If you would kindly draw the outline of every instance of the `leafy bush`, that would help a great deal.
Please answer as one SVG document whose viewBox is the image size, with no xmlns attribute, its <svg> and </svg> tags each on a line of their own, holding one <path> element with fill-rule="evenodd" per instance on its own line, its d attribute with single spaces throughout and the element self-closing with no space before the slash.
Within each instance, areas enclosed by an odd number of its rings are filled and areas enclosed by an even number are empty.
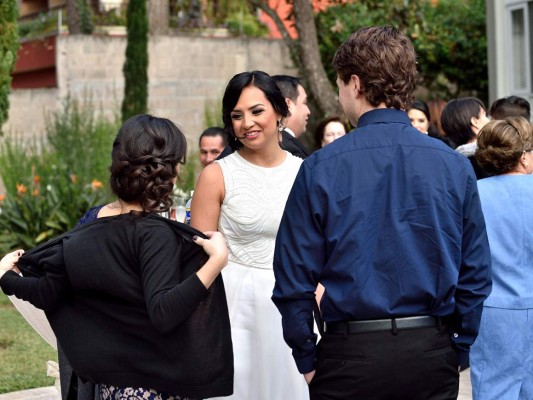
<svg viewBox="0 0 533 400">
<path fill-rule="evenodd" d="M 433 97 L 449 98 L 465 94 L 474 95 L 486 101 L 488 96 L 487 50 L 485 0 L 432 0 L 410 1 L 407 6 L 405 0 L 390 0 L 386 2 L 378 2 L 374 0 L 362 0 L 355 2 L 349 2 L 327 8 L 324 12 L 317 14 L 316 20 L 321 56 L 331 82 L 335 82 L 336 76 L 330 64 L 337 48 L 351 33 L 364 26 L 381 25 L 393 25 L 404 32 L 412 41 L 418 56 L 418 62 L 424 85 L 433 92 Z"/>
<path fill-rule="evenodd" d="M 258 18 L 249 12 L 248 8 L 243 8 L 242 10 L 230 14 L 225 21 L 226 24 L 230 33 L 236 36 L 257 37 L 265 37 L 268 33 L 268 29 L 265 25 L 258 21 Z"/>
<path fill-rule="evenodd" d="M 57 32 L 58 26 L 58 15 L 59 11 L 47 11 L 39 13 L 35 18 L 22 19 L 19 23 L 18 30 L 21 39 L 34 39 L 49 35 Z"/>
<path fill-rule="evenodd" d="M 12 138 L 5 138 L 0 147 L 0 166 L 7 193 L 0 198 L 0 251 L 5 252 L 14 248 L 29 248 L 52 237 L 71 229 L 84 212 L 92 206 L 106 202 L 109 196 L 102 182 L 107 181 L 110 150 L 118 129 L 118 122 L 108 122 L 101 116 L 97 117 L 91 105 L 80 107 L 76 101 L 67 100 L 61 112 L 56 113 L 48 120 L 46 130 L 47 142 L 35 142 L 28 144 Z"/>
</svg>

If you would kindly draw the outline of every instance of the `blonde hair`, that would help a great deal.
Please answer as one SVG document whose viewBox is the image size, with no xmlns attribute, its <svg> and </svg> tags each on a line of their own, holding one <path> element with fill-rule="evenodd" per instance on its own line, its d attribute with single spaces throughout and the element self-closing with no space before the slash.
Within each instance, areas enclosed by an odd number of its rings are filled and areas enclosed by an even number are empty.
<svg viewBox="0 0 533 400">
<path fill-rule="evenodd" d="M 509 117 L 502 120 L 495 120 L 491 121 L 482 128 L 477 139 L 477 148 L 475 156 L 478 163 L 485 171 L 493 175 L 497 175 L 512 171 L 518 164 L 522 153 L 533 150 L 533 127 L 524 117 Z"/>
</svg>

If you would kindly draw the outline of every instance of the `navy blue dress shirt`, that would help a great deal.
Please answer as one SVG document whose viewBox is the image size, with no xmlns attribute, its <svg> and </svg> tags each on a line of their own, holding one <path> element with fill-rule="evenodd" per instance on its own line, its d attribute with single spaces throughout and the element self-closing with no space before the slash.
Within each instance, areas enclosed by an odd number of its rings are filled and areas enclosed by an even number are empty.
<svg viewBox="0 0 533 400">
<path fill-rule="evenodd" d="M 468 160 L 439 140 L 424 135 L 412 127 L 406 113 L 396 109 L 376 109 L 362 115 L 356 130 L 311 155 L 303 162 L 288 199 L 277 237 L 274 259 L 275 284 L 273 300 L 282 315 L 284 338 L 292 350 L 299 372 L 306 373 L 314 370 L 316 359 L 316 336 L 313 332 L 313 305 L 317 284 L 322 283 L 326 289 L 321 304 L 322 317 L 327 322 L 425 315 L 436 316 L 450 316 L 451 338 L 462 366 L 466 362 L 470 346 L 477 337 L 483 302 L 491 290 L 489 246 L 474 173 Z"/>
</svg>

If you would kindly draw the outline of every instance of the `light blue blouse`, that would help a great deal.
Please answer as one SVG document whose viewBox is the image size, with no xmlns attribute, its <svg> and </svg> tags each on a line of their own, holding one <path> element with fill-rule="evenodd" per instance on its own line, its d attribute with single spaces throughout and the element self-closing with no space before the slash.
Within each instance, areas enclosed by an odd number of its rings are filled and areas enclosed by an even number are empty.
<svg viewBox="0 0 533 400">
<path fill-rule="evenodd" d="M 492 258 L 492 267 L 493 283 L 491 295 L 485 300 L 484 306 L 514 309 L 522 309 L 533 308 L 533 175 L 503 175 L 483 179 L 478 182 L 478 188 L 485 220 Z"/>
</svg>

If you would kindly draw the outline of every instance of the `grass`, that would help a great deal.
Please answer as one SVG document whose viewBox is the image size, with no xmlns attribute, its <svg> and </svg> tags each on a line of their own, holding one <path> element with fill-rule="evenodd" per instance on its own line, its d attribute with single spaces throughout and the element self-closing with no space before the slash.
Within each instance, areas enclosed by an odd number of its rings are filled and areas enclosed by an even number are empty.
<svg viewBox="0 0 533 400">
<path fill-rule="evenodd" d="M 4 393 L 38 387 L 54 385 L 54 379 L 46 376 L 46 361 L 51 360 L 57 361 L 57 352 L 41 338 L 18 312 L 5 295 L 0 292 L 0 393 Z"/>
</svg>

